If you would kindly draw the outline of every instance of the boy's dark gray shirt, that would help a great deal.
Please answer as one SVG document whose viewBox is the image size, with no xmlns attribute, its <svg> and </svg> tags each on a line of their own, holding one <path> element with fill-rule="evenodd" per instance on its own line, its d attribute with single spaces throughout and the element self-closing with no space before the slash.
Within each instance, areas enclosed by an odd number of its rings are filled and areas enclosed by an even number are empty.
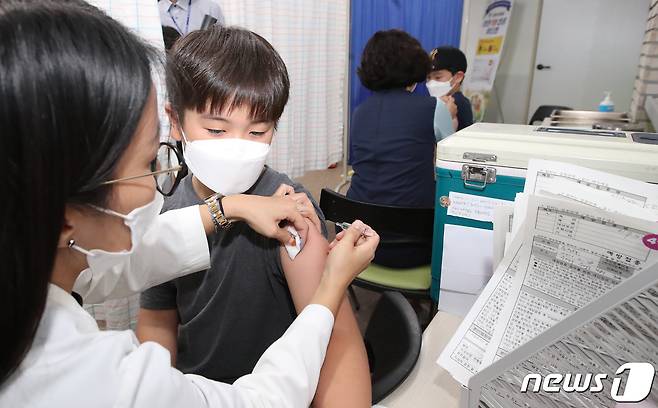
<svg viewBox="0 0 658 408">
<path fill-rule="evenodd" d="M 295 308 L 288 290 L 280 260 L 279 243 L 275 240 L 263 237 L 250 228 L 246 223 L 241 222 L 208 237 L 210 252 L 210 269 L 179 278 L 147 290 L 141 296 L 141 307 L 148 309 L 177 309 L 179 318 L 177 366 L 182 372 L 198 374 L 219 381 L 231 383 L 241 376 L 249 374 L 264 351 L 285 332 L 296 316 Z M 323 234 L 327 234 L 323 216 L 316 202 L 300 184 L 292 182 L 287 176 L 267 167 L 247 194 L 270 196 L 283 183 L 293 186 L 296 192 L 304 192 L 309 196 L 322 222 Z M 165 200 L 163 212 L 193 205 L 203 204 L 192 187 L 192 178 L 190 174 L 182 182 L 175 194 Z"/>
</svg>

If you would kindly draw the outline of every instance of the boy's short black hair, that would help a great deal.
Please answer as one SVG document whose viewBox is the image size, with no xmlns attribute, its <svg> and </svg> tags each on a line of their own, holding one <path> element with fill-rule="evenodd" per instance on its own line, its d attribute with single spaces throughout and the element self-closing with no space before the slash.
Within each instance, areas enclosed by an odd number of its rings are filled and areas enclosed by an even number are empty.
<svg viewBox="0 0 658 408">
<path fill-rule="evenodd" d="M 253 32 L 238 27 L 225 27 L 216 25 L 204 30 L 194 31 L 178 40 L 168 54 L 167 71 L 167 87 L 170 103 L 182 121 L 185 109 L 195 109 L 199 112 L 205 112 L 209 107 L 211 112 L 218 113 L 226 109 L 230 111 L 238 107 L 245 106 L 249 108 L 251 119 L 277 122 L 281 116 L 288 99 L 290 83 L 286 67 L 280 56 L 268 41 Z"/>
<path fill-rule="evenodd" d="M 442 46 L 434 49 L 431 53 L 432 71 L 447 70 L 453 74 L 453 75 L 460 71 L 466 73 L 467 67 L 467 61 L 463 52 L 457 48 L 449 46 Z"/>
<path fill-rule="evenodd" d="M 365 46 L 357 73 L 363 85 L 367 88 L 374 91 L 407 87 L 416 83 L 425 81 L 431 67 L 430 59 L 418 40 L 402 30 L 393 29 L 385 31 L 378 31 L 371 37 Z"/>
</svg>

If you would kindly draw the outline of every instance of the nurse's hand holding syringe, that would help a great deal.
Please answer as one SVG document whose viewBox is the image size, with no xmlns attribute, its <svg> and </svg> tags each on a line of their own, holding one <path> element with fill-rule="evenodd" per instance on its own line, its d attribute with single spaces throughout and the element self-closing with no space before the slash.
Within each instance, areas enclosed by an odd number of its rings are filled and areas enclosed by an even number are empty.
<svg viewBox="0 0 658 408">
<path fill-rule="evenodd" d="M 343 299 L 345 291 L 355 277 L 367 267 L 374 257 L 375 251 L 379 242 L 379 236 L 375 231 L 361 221 L 356 220 L 347 229 L 339 233 L 329 247 L 329 254 L 327 258 L 324 271 L 319 285 L 310 303 L 320 304 L 328 307 L 335 316 Z"/>
</svg>

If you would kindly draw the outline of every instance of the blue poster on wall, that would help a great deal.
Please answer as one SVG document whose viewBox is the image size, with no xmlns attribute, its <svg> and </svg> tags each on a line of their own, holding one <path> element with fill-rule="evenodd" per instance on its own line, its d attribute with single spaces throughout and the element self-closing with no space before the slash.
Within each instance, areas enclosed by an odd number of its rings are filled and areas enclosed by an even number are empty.
<svg viewBox="0 0 658 408">
<path fill-rule="evenodd" d="M 364 46 L 368 40 L 376 31 L 395 28 L 404 30 L 419 40 L 428 53 L 437 46 L 448 45 L 458 47 L 460 38 L 463 6 L 463 0 L 351 0 L 350 75 L 350 114 L 371 92 L 362 86 L 356 73 Z M 422 85 L 416 92 L 428 92 Z"/>
</svg>

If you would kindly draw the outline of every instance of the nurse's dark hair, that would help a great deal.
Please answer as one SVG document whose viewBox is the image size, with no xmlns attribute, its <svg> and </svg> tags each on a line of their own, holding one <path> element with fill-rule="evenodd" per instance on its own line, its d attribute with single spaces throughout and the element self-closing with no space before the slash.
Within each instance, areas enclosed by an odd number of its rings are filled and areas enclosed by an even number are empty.
<svg viewBox="0 0 658 408">
<path fill-rule="evenodd" d="M 25 357 L 31 346 L 44 310 L 51 276 L 67 205 L 105 204 L 110 193 L 109 188 L 98 188 L 99 183 L 111 179 L 118 161 L 131 141 L 152 87 L 150 68 L 155 52 L 124 27 L 94 7 L 81 0 L 3 0 L 0 4 L 0 143 L 0 184 L 3 188 L 3 196 L 0 200 L 0 311 L 0 326 L 3 330 L 0 351 L 0 384 L 5 384 Z"/>
<path fill-rule="evenodd" d="M 257 34 L 241 28 L 215 25 L 205 30 L 194 31 L 177 41 L 167 55 L 167 89 L 170 102 L 174 110 L 183 121 L 185 109 L 194 109 L 198 112 L 206 112 L 219 113 L 226 109 L 230 111 L 238 107 L 248 107 L 251 119 L 277 122 L 282 114 L 288 100 L 290 83 L 285 63 L 269 42 Z"/>
<path fill-rule="evenodd" d="M 365 46 L 357 72 L 363 86 L 373 91 L 401 88 L 404 88 L 425 80 L 431 69 L 430 58 L 417 39 L 400 29 L 392 29 L 377 32 L 369 39 Z"/>
</svg>

